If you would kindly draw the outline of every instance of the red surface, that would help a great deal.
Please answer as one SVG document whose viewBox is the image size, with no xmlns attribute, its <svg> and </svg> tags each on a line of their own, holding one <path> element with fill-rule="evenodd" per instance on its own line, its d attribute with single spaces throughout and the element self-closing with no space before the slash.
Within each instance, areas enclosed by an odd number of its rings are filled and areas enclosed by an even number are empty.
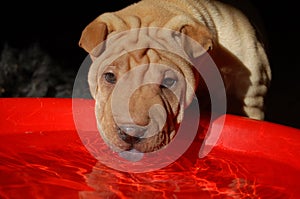
<svg viewBox="0 0 300 199">
<path fill-rule="evenodd" d="M 0 99 L 1 114 L 0 115 L 0 126 L 1 134 L 8 133 L 12 134 L 27 131 L 43 131 L 47 130 L 51 131 L 60 130 L 72 130 L 75 128 L 72 116 L 72 101 L 68 99 L 58 99 L 60 100 L 37 98 L 10 98 L 8 99 Z"/>
<path fill-rule="evenodd" d="M 0 103 L 0 156 L 1 160 L 0 167 L 0 198 L 24 198 L 28 197 L 55 198 L 72 198 L 76 196 L 87 197 L 110 198 L 116 198 L 110 191 L 124 198 L 134 190 L 136 196 L 146 198 L 153 195 L 162 196 L 175 196 L 179 198 L 191 197 L 214 198 L 221 198 L 224 187 L 228 187 L 228 180 L 243 193 L 246 198 L 249 191 L 258 195 L 267 196 L 264 198 L 300 198 L 299 184 L 300 174 L 300 130 L 286 126 L 229 115 L 226 115 L 225 124 L 218 142 L 208 157 L 201 160 L 195 158 L 200 146 L 193 144 L 187 153 L 171 166 L 164 169 L 146 174 L 126 174 L 108 168 L 98 163 L 96 159 L 92 157 L 82 144 L 76 132 L 72 110 L 72 99 L 22 98 L 1 98 Z M 75 103 L 84 104 L 87 109 L 75 109 L 82 114 L 82 119 L 76 128 L 83 128 L 88 131 L 95 129 L 95 124 L 92 118 L 94 101 L 77 99 Z M 218 119 L 213 123 L 218 126 Z"/>
</svg>

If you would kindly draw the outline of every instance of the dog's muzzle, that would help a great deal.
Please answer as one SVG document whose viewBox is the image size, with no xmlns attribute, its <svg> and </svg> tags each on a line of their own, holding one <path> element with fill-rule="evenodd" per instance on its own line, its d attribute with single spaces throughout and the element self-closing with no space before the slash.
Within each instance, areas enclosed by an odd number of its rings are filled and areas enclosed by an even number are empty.
<svg viewBox="0 0 300 199">
<path fill-rule="evenodd" d="M 133 125 L 126 125 L 122 126 L 119 126 L 118 133 L 119 137 L 124 141 L 129 144 L 135 144 L 141 141 L 146 132 L 146 127 L 144 127 Z"/>
</svg>

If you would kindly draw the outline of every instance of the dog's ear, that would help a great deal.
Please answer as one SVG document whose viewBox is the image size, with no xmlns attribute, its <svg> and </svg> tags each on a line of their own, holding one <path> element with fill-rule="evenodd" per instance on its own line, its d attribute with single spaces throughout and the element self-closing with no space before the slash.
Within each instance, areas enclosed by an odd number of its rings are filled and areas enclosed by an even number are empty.
<svg viewBox="0 0 300 199">
<path fill-rule="evenodd" d="M 193 26 L 195 25 L 186 25 L 182 26 L 180 32 L 183 34 L 188 36 L 187 38 L 183 38 L 182 43 L 183 41 L 183 46 L 186 53 L 193 58 L 195 58 L 199 57 L 204 53 L 209 51 L 212 50 L 213 46 L 213 41 L 212 37 L 207 28 L 199 24 L 200 25 Z M 201 47 L 199 49 L 199 45 L 200 43 Z M 196 41 L 197 43 L 194 42 Z"/>
<path fill-rule="evenodd" d="M 108 34 L 108 30 L 107 25 L 103 22 L 99 21 L 96 19 L 86 26 L 84 30 L 82 32 L 81 37 L 79 42 L 79 46 L 81 47 L 89 53 L 92 57 L 93 58 L 97 57 L 101 54 L 104 49 L 104 45 L 100 45 L 106 38 Z"/>
<path fill-rule="evenodd" d="M 196 58 L 200 56 L 213 48 L 213 42 L 214 38 L 213 34 L 205 25 L 190 17 L 185 15 L 180 15 L 171 19 L 166 25 L 167 28 L 177 31 L 181 33 L 177 39 L 177 40 L 183 48 L 187 54 L 189 56 L 192 58 Z"/>
</svg>

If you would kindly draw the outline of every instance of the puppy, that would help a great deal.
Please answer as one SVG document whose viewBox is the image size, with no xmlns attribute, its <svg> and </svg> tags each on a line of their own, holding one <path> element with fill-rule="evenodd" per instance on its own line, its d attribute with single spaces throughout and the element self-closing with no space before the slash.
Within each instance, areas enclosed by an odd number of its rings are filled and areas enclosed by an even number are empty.
<svg viewBox="0 0 300 199">
<path fill-rule="evenodd" d="M 183 118 L 184 112 L 194 98 L 195 91 L 201 102 L 209 97 L 203 76 L 193 65 L 205 65 L 209 59 L 202 58 L 209 55 L 217 67 L 223 82 L 226 94 L 227 106 L 228 113 L 241 115 L 260 120 L 264 119 L 264 100 L 271 78 L 271 73 L 267 57 L 263 47 L 256 37 L 254 29 L 245 16 L 238 10 L 230 6 L 217 1 L 197 0 L 143 0 L 116 12 L 102 14 L 85 27 L 80 38 L 79 45 L 90 54 L 93 62 L 89 70 L 88 80 L 91 93 L 96 102 L 95 111 L 98 127 L 105 142 L 116 151 L 126 151 L 135 150 L 141 152 L 152 152 L 160 149 L 167 145 L 174 137 Z"/>
</svg>

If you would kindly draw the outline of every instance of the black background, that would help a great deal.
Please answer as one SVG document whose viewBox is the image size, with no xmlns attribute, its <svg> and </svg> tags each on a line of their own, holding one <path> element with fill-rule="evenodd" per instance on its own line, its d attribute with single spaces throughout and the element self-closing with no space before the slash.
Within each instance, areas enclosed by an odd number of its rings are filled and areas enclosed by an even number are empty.
<svg viewBox="0 0 300 199">
<path fill-rule="evenodd" d="M 27 1 L 17 2 L 13 1 L 7 2 L 2 1 L 0 11 L 1 32 L 0 35 L 0 51 L 4 43 L 16 48 L 25 48 L 35 42 L 39 43 L 42 49 L 49 53 L 53 59 L 60 61 L 66 69 L 71 69 L 76 73 L 87 54 L 77 45 L 82 31 L 87 24 L 103 12 L 115 11 L 137 1 L 129 0 L 117 0 L 103 1 L 100 0 L 96 1 L 43 1 L 33 2 Z M 258 22 L 267 43 L 268 53 L 270 61 L 273 77 L 267 100 L 267 113 L 266 120 L 295 127 L 300 128 L 300 86 L 299 82 L 300 76 L 299 72 L 300 64 L 299 58 L 300 34 L 299 20 L 300 10 L 296 2 L 291 0 L 277 1 L 271 1 L 251 0 L 247 1 L 235 0 L 227 0 L 231 2 L 240 2 L 240 6 L 248 15 L 251 20 Z"/>
</svg>

